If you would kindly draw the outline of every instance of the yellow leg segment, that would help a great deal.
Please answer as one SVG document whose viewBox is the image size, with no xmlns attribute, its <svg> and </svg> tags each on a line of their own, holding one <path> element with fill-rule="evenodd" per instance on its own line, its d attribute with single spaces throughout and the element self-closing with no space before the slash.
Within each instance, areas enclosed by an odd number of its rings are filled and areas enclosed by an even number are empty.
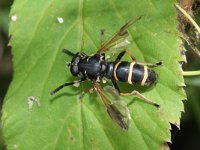
<svg viewBox="0 0 200 150">
<path fill-rule="evenodd" d="M 148 103 L 153 105 L 157 107 L 161 106 L 159 105 L 151 100 L 152 99 L 149 99 L 143 95 L 139 92 L 135 90 L 130 93 L 118 93 L 122 96 L 129 96 L 134 95 L 140 99 L 143 100 Z"/>
</svg>

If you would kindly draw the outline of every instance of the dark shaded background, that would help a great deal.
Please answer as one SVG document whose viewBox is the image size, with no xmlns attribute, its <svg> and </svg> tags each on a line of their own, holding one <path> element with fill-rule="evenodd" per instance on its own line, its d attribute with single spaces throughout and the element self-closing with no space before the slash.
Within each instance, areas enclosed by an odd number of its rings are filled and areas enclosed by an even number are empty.
<svg viewBox="0 0 200 150">
<path fill-rule="evenodd" d="M 177 149 L 186 150 L 200 150 L 200 89 L 199 91 L 200 85 L 200 76 L 198 77 L 186 77 L 185 79 L 187 87 L 185 89 L 187 93 L 188 97 L 188 101 L 184 101 L 185 107 L 185 111 L 182 115 L 181 121 L 180 130 L 172 125 L 172 144 L 169 144 L 172 150 L 179 150 Z M 8 35 L 9 12 L 11 8 L 12 0 L 0 0 L 0 112 L 2 106 L 3 100 L 7 91 L 13 75 L 12 64 L 11 48 L 8 45 L 9 38 Z M 188 63 L 183 65 L 184 70 L 200 70 L 200 59 L 191 49 L 186 52 Z M 1 123 L 0 125 L 0 150 L 6 149 L 4 144 L 1 128 Z M 200 14 L 197 17 L 198 24 L 200 24 Z"/>
</svg>

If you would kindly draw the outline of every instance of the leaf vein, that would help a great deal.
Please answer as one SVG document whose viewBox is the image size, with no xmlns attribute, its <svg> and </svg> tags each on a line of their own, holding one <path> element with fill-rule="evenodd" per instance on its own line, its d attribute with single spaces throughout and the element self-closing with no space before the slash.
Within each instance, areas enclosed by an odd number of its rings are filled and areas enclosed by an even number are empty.
<svg viewBox="0 0 200 150">
<path fill-rule="evenodd" d="M 44 15 L 54 0 L 50 0 L 52 1 L 49 1 L 48 5 L 45 6 L 48 6 L 44 8 L 43 12 L 41 12 L 41 17 L 39 18 L 37 23 L 36 24 L 35 28 L 33 28 L 33 30 L 30 40 L 27 45 L 24 49 L 28 50 L 29 47 L 31 43 L 35 36 L 36 32 L 37 29 L 41 22 L 45 16 L 46 15 Z M 20 59 L 19 57 L 19 61 L 14 65 L 19 66 L 17 65 L 21 63 L 22 60 L 23 62 L 23 58 L 26 57 L 26 52 L 24 52 L 24 53 L 21 57 Z"/>
<path fill-rule="evenodd" d="M 111 141 L 108 137 L 105 130 L 101 125 L 100 121 L 99 120 L 89 107 L 86 105 L 85 105 L 87 109 L 91 112 L 97 121 L 99 125 L 104 132 L 103 132 L 108 140 L 108 141 L 110 144 L 113 150 L 115 149 Z"/>
</svg>

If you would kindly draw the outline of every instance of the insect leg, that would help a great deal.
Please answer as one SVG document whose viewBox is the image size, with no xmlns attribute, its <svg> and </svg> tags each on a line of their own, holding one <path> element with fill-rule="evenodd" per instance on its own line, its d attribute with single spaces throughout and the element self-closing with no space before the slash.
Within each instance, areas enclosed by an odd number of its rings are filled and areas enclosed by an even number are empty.
<svg viewBox="0 0 200 150">
<path fill-rule="evenodd" d="M 71 56 L 75 56 L 75 54 L 70 51 L 66 49 L 61 50 L 68 55 Z"/>
<path fill-rule="evenodd" d="M 132 61 L 136 61 L 136 58 L 132 55 L 130 51 L 126 50 L 125 50 L 127 54 L 131 57 Z"/>
<path fill-rule="evenodd" d="M 144 101 L 157 107 L 159 107 L 159 105 L 146 97 L 139 92 L 135 90 L 130 93 L 122 93 L 119 88 L 116 82 L 117 81 L 112 80 L 112 82 L 116 90 L 118 91 L 119 95 L 123 96 L 127 96 L 134 95 L 138 97 L 139 99 L 144 100 Z"/>
<path fill-rule="evenodd" d="M 57 92 L 63 88 L 63 87 L 71 85 L 78 86 L 76 85 L 81 83 L 81 82 L 86 80 L 85 76 L 84 78 L 82 78 L 78 80 L 72 82 L 66 83 L 63 84 L 57 87 L 57 88 L 50 92 L 51 95 L 55 94 Z"/>
<path fill-rule="evenodd" d="M 93 92 L 95 89 L 96 81 L 93 82 L 93 87 L 92 87 L 87 91 L 85 92 L 84 90 L 79 97 L 80 100 L 82 100 L 86 94 L 87 93 L 93 93 Z"/>
<path fill-rule="evenodd" d="M 157 107 L 161 106 L 159 105 L 151 100 L 152 99 L 149 99 L 143 95 L 139 92 L 135 90 L 130 93 L 118 93 L 122 96 L 127 96 L 134 95 L 140 99 L 143 100 L 148 103 L 153 105 Z"/>
<path fill-rule="evenodd" d="M 115 62 L 119 62 L 124 55 L 126 51 L 125 50 L 120 53 L 119 54 L 115 60 Z"/>
<path fill-rule="evenodd" d="M 153 63 L 155 64 L 151 63 L 138 62 L 136 63 L 144 66 L 147 66 L 151 68 L 159 66 L 163 64 L 163 61 L 159 61 L 161 62 Z"/>
<path fill-rule="evenodd" d="M 112 83 L 114 87 L 118 92 L 119 93 L 121 93 L 119 88 L 115 80 L 112 80 Z"/>
<path fill-rule="evenodd" d="M 119 54 L 115 61 L 116 62 L 120 61 L 121 59 L 124 55 L 126 53 L 131 57 L 132 61 L 136 61 L 135 57 L 127 50 L 124 50 L 120 53 Z"/>
</svg>

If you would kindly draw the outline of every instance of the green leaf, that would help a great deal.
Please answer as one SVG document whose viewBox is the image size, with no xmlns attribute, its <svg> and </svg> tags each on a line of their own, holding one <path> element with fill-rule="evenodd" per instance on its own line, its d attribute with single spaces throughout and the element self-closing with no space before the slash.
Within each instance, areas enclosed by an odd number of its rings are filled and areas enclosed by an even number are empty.
<svg viewBox="0 0 200 150">
<path fill-rule="evenodd" d="M 4 101 L 3 110 L 3 130 L 6 144 L 8 149 L 18 149 L 22 150 L 33 149 L 125 149 L 161 149 L 163 142 L 170 141 L 170 126 L 169 122 L 178 125 L 180 124 L 181 111 L 184 111 L 182 100 L 186 98 L 185 94 L 182 88 L 184 84 L 183 78 L 180 74 L 181 69 L 178 62 L 182 59 L 179 53 L 180 41 L 178 37 L 176 15 L 176 11 L 174 7 L 174 1 L 139 0 L 131 1 L 106 0 L 96 1 L 72 0 L 26 1 L 18 0 L 14 2 L 10 16 L 16 16 L 16 20 L 11 21 L 9 30 L 12 37 L 10 43 L 12 47 L 14 71 L 14 78 Z M 161 105 L 160 110 L 132 96 L 126 97 L 122 97 L 125 102 L 129 104 L 132 120 L 128 133 L 121 130 L 110 118 L 96 93 L 86 95 L 81 102 L 78 98 L 81 92 L 92 86 L 89 81 L 83 84 L 80 88 L 68 87 L 59 92 L 56 96 L 50 96 L 49 92 L 62 83 L 72 81 L 77 78 L 71 76 L 70 70 L 65 68 L 65 61 L 72 59 L 61 52 L 62 48 L 66 48 L 74 52 L 83 51 L 88 54 L 94 54 L 100 45 L 100 29 L 106 29 L 106 40 L 131 18 L 140 16 L 145 15 L 142 19 L 129 28 L 129 32 L 131 36 L 132 43 L 129 49 L 133 55 L 137 58 L 137 61 L 154 63 L 162 60 L 165 64 L 155 69 L 159 76 L 158 84 L 150 89 L 141 89 L 141 92 L 147 97 Z M 34 103 L 31 110 L 28 109 L 27 98 L 32 95 L 40 101 L 41 106 L 39 107 Z M 131 90 L 133 86 L 122 84 L 123 90 Z M 57 17 L 63 17 L 63 23 L 59 23 Z M 131 60 L 126 56 L 124 60 Z"/>
</svg>

